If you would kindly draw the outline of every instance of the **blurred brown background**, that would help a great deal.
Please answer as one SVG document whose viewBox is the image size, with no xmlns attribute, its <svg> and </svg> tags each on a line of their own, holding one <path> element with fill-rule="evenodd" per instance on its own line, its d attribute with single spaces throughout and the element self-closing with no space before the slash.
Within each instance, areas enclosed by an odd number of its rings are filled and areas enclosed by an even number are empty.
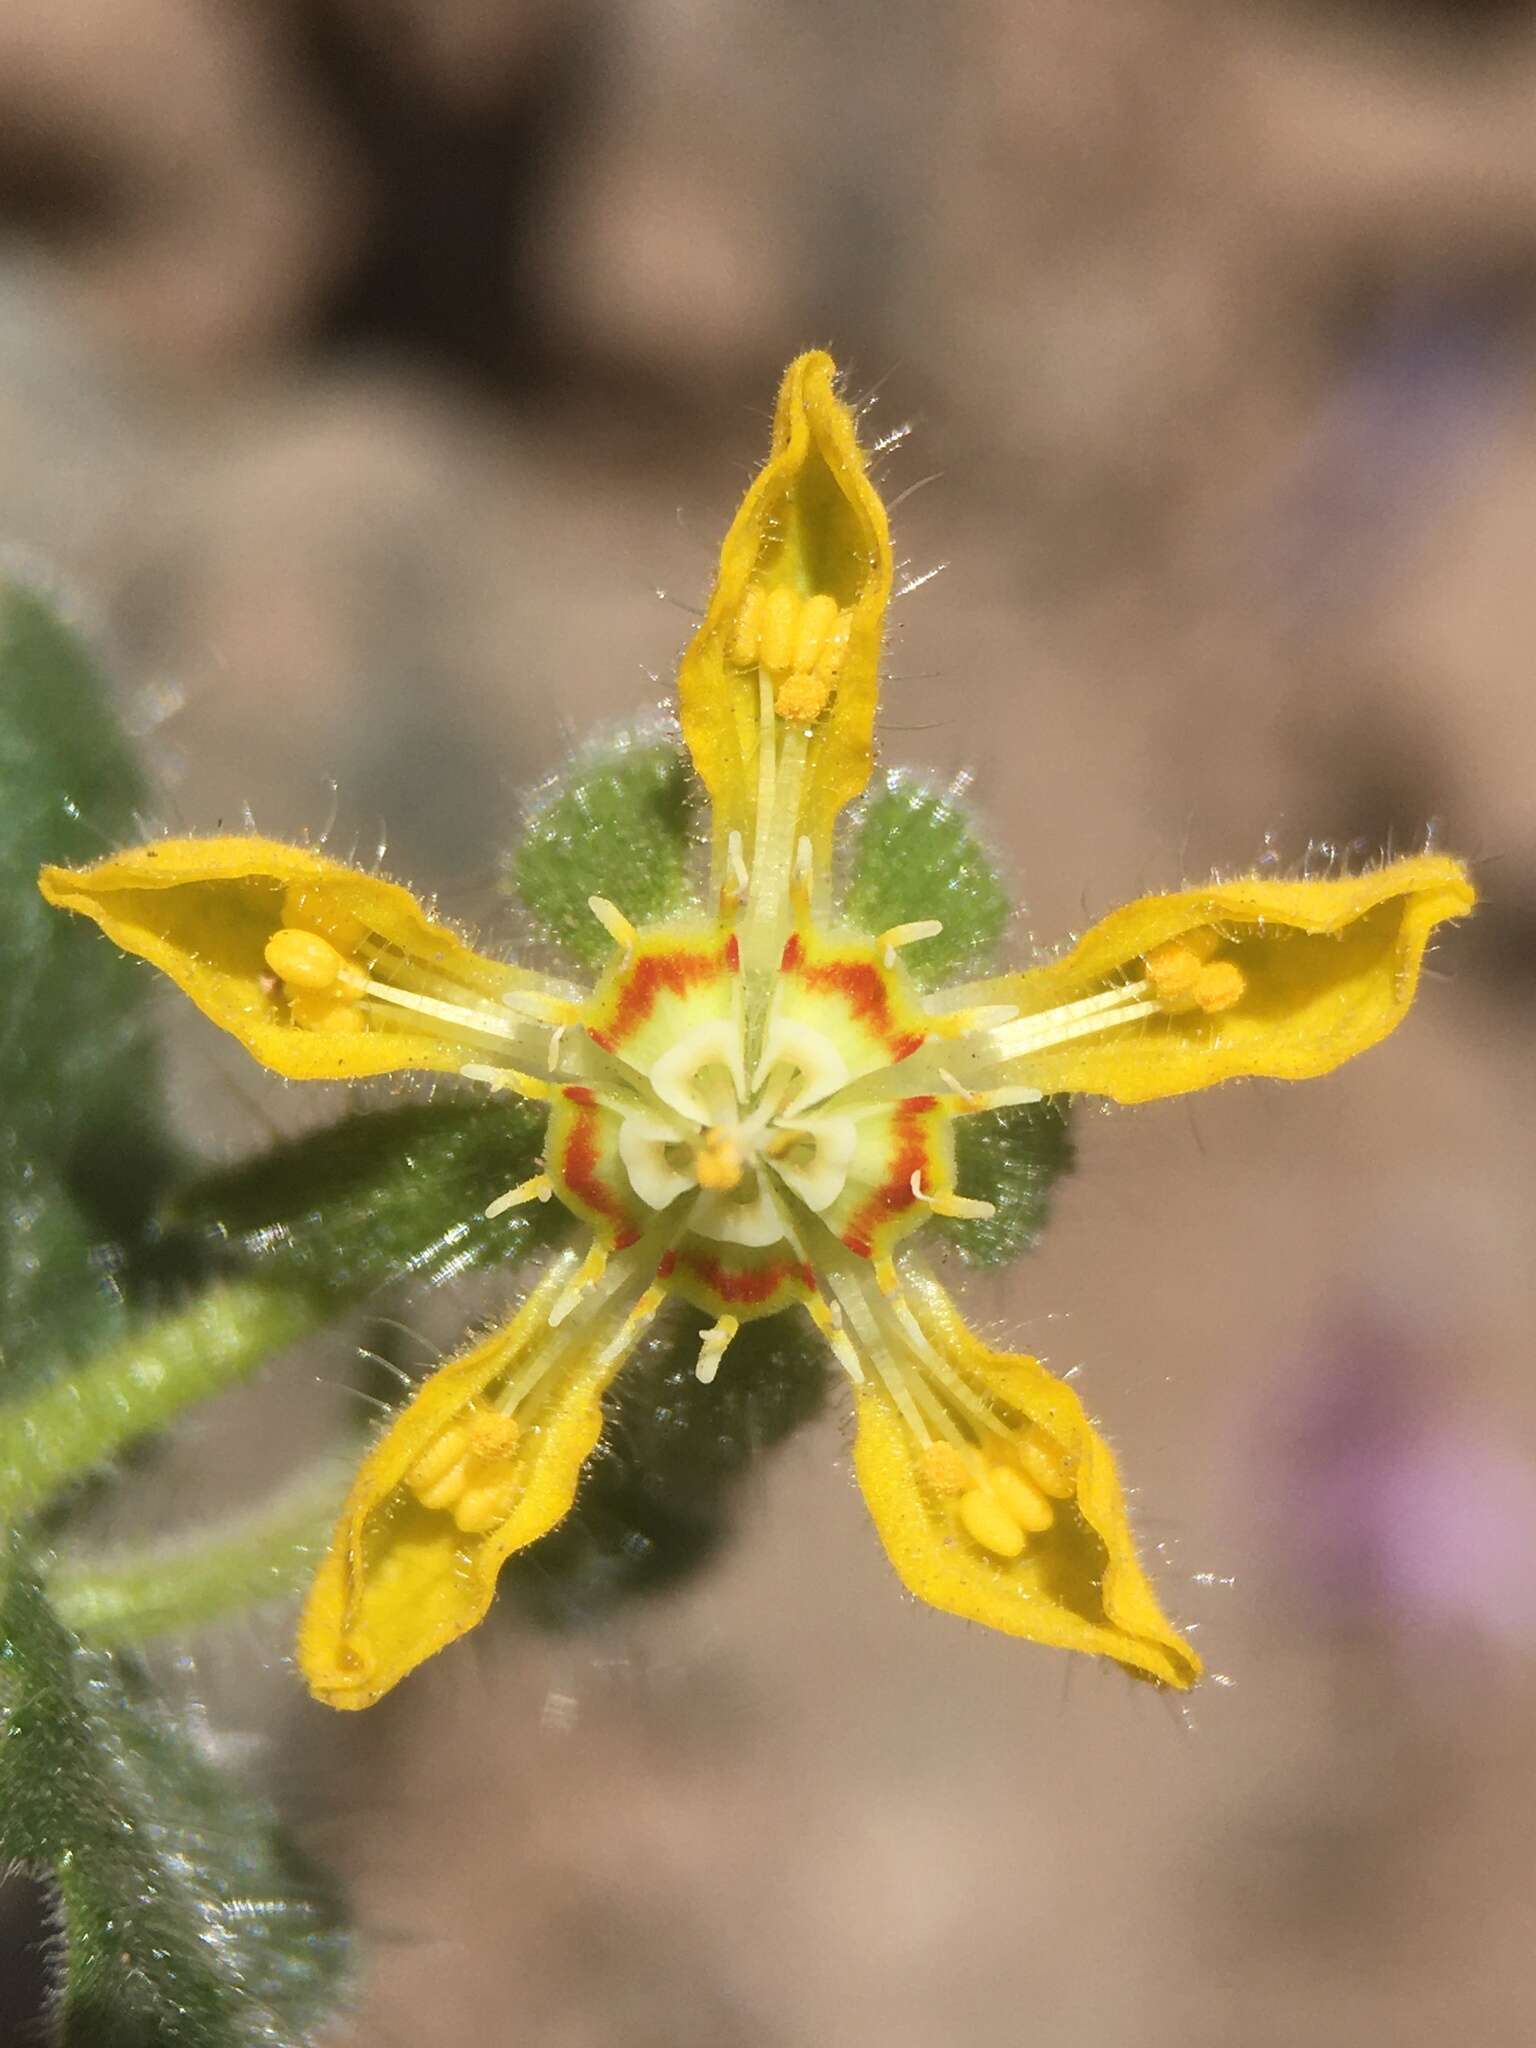
<svg viewBox="0 0 1536 2048">
<path fill-rule="evenodd" d="M 884 733 L 888 760 L 979 770 L 977 790 L 1027 902 L 1020 956 L 1137 890 L 1255 861 L 1440 841 L 1479 860 L 1487 908 L 1443 946 L 1419 1013 L 1383 1052 L 1325 1082 L 1082 1120 L 1082 1163 L 1034 1264 L 973 1296 L 1080 1383 L 1121 1450 L 1165 1593 L 1220 1674 L 1190 1710 L 906 1603 L 864 1522 L 838 1418 L 799 1439 L 753 1483 L 733 1552 L 689 1590 L 580 1642 L 488 1629 L 359 1725 L 295 1701 L 275 1628 L 210 1650 L 201 1673 L 227 1720 L 277 1722 L 279 1781 L 356 1889 L 373 1945 L 357 2042 L 593 2048 L 976 2048 L 1528 2043 L 1536 2016 L 1536 1573 L 1531 1000 L 1536 984 L 1536 408 L 1536 11 L 1523 4 L 1158 0 L 4 0 L 0 42 L 0 537 L 54 564 L 96 610 L 179 820 L 320 828 L 340 782 L 338 842 L 389 840 L 389 866 L 475 914 L 519 800 L 582 728 L 657 700 L 791 352 L 829 343 L 887 431 L 915 426 L 886 472 L 909 578 L 949 565 L 898 606 Z M 191 1028 L 180 1037 L 188 1122 L 229 1148 L 299 1114 Z M 309 1442 L 333 1405 L 306 1360 L 289 1382 Z M 177 1454 L 194 1492 L 211 1437 Z"/>
</svg>

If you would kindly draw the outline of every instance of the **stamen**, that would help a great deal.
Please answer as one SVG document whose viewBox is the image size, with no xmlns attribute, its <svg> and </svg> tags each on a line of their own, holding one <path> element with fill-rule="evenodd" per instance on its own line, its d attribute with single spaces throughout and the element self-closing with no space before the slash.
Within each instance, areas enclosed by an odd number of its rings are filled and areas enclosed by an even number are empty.
<svg viewBox="0 0 1536 2048">
<path fill-rule="evenodd" d="M 626 954 L 633 950 L 638 936 L 636 928 L 610 900 L 595 894 L 588 897 L 588 905 L 597 920 Z"/>
<path fill-rule="evenodd" d="M 504 992 L 501 999 L 506 1007 L 538 1024 L 558 1027 L 580 1024 L 583 1014 L 581 1005 L 536 991 L 515 989 Z"/>
<path fill-rule="evenodd" d="M 461 1077 L 483 1084 L 495 1090 L 506 1090 L 532 1100 L 551 1100 L 557 1091 L 550 1083 L 513 1069 L 469 1062 L 458 1069 Z"/>
<path fill-rule="evenodd" d="M 263 953 L 267 966 L 291 989 L 309 992 L 336 991 L 360 997 L 367 984 L 367 974 L 348 961 L 330 941 L 315 932 L 282 928 L 267 940 Z"/>
<path fill-rule="evenodd" d="M 580 1268 L 556 1299 L 549 1313 L 549 1327 L 555 1328 L 565 1321 L 577 1304 L 581 1296 L 600 1281 L 608 1263 L 609 1253 L 601 1244 L 593 1243 Z"/>
<path fill-rule="evenodd" d="M 987 1055 L 992 1061 L 1011 1060 L 1022 1055 L 1051 1049 L 1082 1036 L 1091 1035 L 1149 1015 L 1164 1014 L 1162 1004 L 1146 997 L 1148 983 L 1140 981 L 1121 985 L 1093 997 L 1028 1016 L 992 1032 Z"/>
<path fill-rule="evenodd" d="M 632 1345 L 641 1330 L 656 1314 L 665 1302 L 666 1292 L 661 1286 L 653 1284 L 647 1287 L 623 1321 L 614 1336 L 602 1349 L 594 1362 L 599 1370 L 607 1366 L 613 1359 Z"/>
<path fill-rule="evenodd" d="M 1055 1518 L 1052 1505 L 1025 1475 L 1008 1465 L 996 1464 L 988 1468 L 987 1481 L 996 1498 L 1026 1533 L 1039 1534 L 1051 1526 Z"/>
<path fill-rule="evenodd" d="M 809 917 L 812 901 L 814 877 L 814 855 L 810 835 L 801 834 L 796 844 L 790 883 L 790 896 L 792 912 L 797 921 Z"/>
<path fill-rule="evenodd" d="M 964 1197 L 952 1192 L 938 1191 L 930 1193 L 923 1190 L 921 1168 L 911 1176 L 911 1189 L 915 1199 L 928 1204 L 936 1214 L 950 1218 L 968 1220 L 988 1220 L 996 1215 L 996 1206 L 991 1202 Z"/>
<path fill-rule="evenodd" d="M 1000 1087 L 978 1091 L 967 1089 L 951 1071 L 940 1067 L 938 1071 L 939 1079 L 950 1092 L 942 1104 L 947 1114 L 954 1115 L 967 1114 L 1018 1106 L 1030 1106 L 1044 1099 L 1043 1091 L 1023 1086 Z"/>
<path fill-rule="evenodd" d="M 932 1016 L 930 1028 L 933 1034 L 944 1039 L 956 1039 L 983 1032 L 996 1032 L 1019 1017 L 1017 1005 L 978 1005 L 954 1012 Z"/>
<path fill-rule="evenodd" d="M 739 1329 L 739 1318 L 726 1314 L 702 1334 L 695 1370 L 699 1384 L 709 1385 L 713 1382 L 724 1354 Z"/>
<path fill-rule="evenodd" d="M 368 978 L 362 991 L 371 1000 L 426 1015 L 462 1030 L 514 1042 L 521 1034 L 519 1028 L 494 1013 L 451 1003 Z M 508 994 L 502 1000 L 510 1005 L 512 999 Z"/>
<path fill-rule="evenodd" d="M 490 1220 L 511 1209 L 533 1201 L 548 1202 L 554 1193 L 553 1184 L 547 1175 L 541 1173 L 526 1180 L 495 1199 L 483 1212 L 486 1220 Z"/>
<path fill-rule="evenodd" d="M 1246 992 L 1246 976 L 1236 962 L 1231 960 L 1216 960 L 1201 969 L 1194 988 L 1195 1003 L 1205 1014 L 1218 1014 L 1236 1005 Z"/>
<path fill-rule="evenodd" d="M 840 1317 L 836 1317 L 823 1299 L 818 1295 L 811 1298 L 807 1306 L 815 1326 L 827 1342 L 838 1363 L 856 1386 L 864 1384 L 866 1376 L 858 1356 L 840 1323 Z"/>
<path fill-rule="evenodd" d="M 974 1486 L 974 1475 L 967 1460 L 957 1447 L 949 1442 L 939 1441 L 930 1444 L 919 1453 L 917 1467 L 919 1479 L 939 1498 L 958 1498 Z"/>
<path fill-rule="evenodd" d="M 958 1505 L 958 1516 L 966 1532 L 981 1547 L 1006 1560 L 1017 1558 L 1025 1548 L 1025 1531 L 991 1491 L 976 1488 L 962 1496 Z"/>
<path fill-rule="evenodd" d="M 724 881 L 721 887 L 721 914 L 726 920 L 733 916 L 747 896 L 750 885 L 750 874 L 745 860 L 742 835 L 737 829 L 728 834 Z"/>
<path fill-rule="evenodd" d="M 891 927 L 878 935 L 876 942 L 884 951 L 885 963 L 888 968 L 895 967 L 897 950 L 940 935 L 944 928 L 941 921 L 934 919 L 907 922 Z"/>
</svg>

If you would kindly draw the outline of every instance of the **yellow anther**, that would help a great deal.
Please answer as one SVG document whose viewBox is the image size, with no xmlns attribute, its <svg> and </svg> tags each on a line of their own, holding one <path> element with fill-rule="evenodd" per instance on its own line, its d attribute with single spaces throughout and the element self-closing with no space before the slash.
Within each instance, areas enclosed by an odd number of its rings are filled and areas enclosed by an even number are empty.
<svg viewBox="0 0 1536 2048">
<path fill-rule="evenodd" d="M 411 1486 L 420 1503 L 430 1510 L 437 1511 L 450 1508 L 463 1492 L 469 1480 L 470 1462 L 467 1457 L 462 1457 L 429 1484 Z"/>
<path fill-rule="evenodd" d="M 1025 1547 L 1025 1532 L 993 1493 L 977 1487 L 965 1494 L 958 1501 L 958 1517 L 965 1531 L 980 1547 L 1004 1559 L 1018 1558 Z"/>
<path fill-rule="evenodd" d="M 1037 1488 L 1052 1499 L 1065 1501 L 1073 1495 L 1074 1485 L 1061 1454 L 1037 1431 L 1017 1439 L 1014 1445 L 1015 1453 L 1024 1472 Z"/>
<path fill-rule="evenodd" d="M 1236 962 L 1229 959 L 1214 961 L 1201 968 L 1194 990 L 1194 998 L 1200 1009 L 1208 1014 L 1215 1014 L 1231 1008 L 1241 1000 L 1246 988 L 1246 976 Z"/>
<path fill-rule="evenodd" d="M 515 1418 L 496 1409 L 478 1405 L 469 1425 L 469 1448 L 474 1457 L 483 1461 L 502 1461 L 512 1453 L 520 1440 L 522 1432 Z"/>
<path fill-rule="evenodd" d="M 874 1260 L 874 1274 L 878 1287 L 887 1298 L 893 1297 L 899 1293 L 900 1289 L 899 1277 L 893 1260 L 887 1255 Z"/>
<path fill-rule="evenodd" d="M 774 705 L 776 714 L 787 722 L 797 724 L 812 722 L 820 716 L 831 696 L 832 682 L 821 670 L 791 673 L 777 688 Z"/>
<path fill-rule="evenodd" d="M 468 1432 L 462 1424 L 457 1422 L 448 1426 L 428 1447 L 408 1470 L 404 1482 L 413 1491 L 421 1494 L 423 1490 L 432 1488 L 460 1463 L 468 1447 Z"/>
<path fill-rule="evenodd" d="M 806 600 L 801 607 L 793 651 L 792 666 L 796 672 L 809 673 L 818 667 L 838 622 L 838 609 L 835 599 L 822 592 Z M 832 652 L 841 653 L 834 643 Z"/>
<path fill-rule="evenodd" d="M 765 593 L 761 585 L 752 585 L 748 589 L 742 601 L 730 650 L 731 660 L 744 667 L 755 666 L 758 662 L 765 598 Z"/>
<path fill-rule="evenodd" d="M 466 1488 L 452 1506 L 454 1523 L 465 1534 L 485 1534 L 505 1519 L 517 1501 L 523 1482 L 521 1473 L 501 1474 L 494 1479 Z"/>
<path fill-rule="evenodd" d="M 768 593 L 763 608 L 758 657 L 760 664 L 775 675 L 786 673 L 792 667 L 802 602 L 797 593 L 785 586 Z"/>
<path fill-rule="evenodd" d="M 1145 956 L 1143 964 L 1145 978 L 1154 997 L 1167 1008 L 1174 1009 L 1192 1007 L 1203 963 L 1192 947 L 1180 941 L 1172 941 L 1155 948 Z"/>
<path fill-rule="evenodd" d="M 339 950 L 325 937 L 310 931 L 283 929 L 273 933 L 264 947 L 265 964 L 291 989 L 310 991 L 329 991 L 339 985 L 360 994 L 366 978 L 360 970 L 350 965 Z"/>
<path fill-rule="evenodd" d="M 725 1191 L 735 1188 L 743 1177 L 744 1165 L 740 1149 L 733 1136 L 722 1127 L 716 1126 L 707 1130 L 695 1155 L 695 1175 L 699 1187 L 713 1191 Z"/>
<path fill-rule="evenodd" d="M 637 937 L 636 928 L 610 900 L 595 894 L 588 897 L 589 907 L 599 922 L 619 946 L 627 952 L 634 947 Z"/>
<path fill-rule="evenodd" d="M 484 1212 L 485 1219 L 490 1220 L 510 1209 L 535 1200 L 546 1202 L 553 1196 L 553 1184 L 547 1175 L 540 1174 L 532 1177 L 495 1199 Z"/>
<path fill-rule="evenodd" d="M 935 1496 L 945 1499 L 958 1497 L 974 1487 L 975 1477 L 965 1458 L 958 1448 L 947 1442 L 940 1441 L 926 1445 L 917 1458 L 917 1470 L 920 1481 Z"/>
<path fill-rule="evenodd" d="M 1055 1512 L 1050 1501 L 1030 1480 L 1012 1466 L 998 1465 L 988 1468 L 987 1482 L 996 1498 L 1016 1523 L 1027 1533 L 1038 1534 L 1049 1528 L 1055 1519 Z"/>
<path fill-rule="evenodd" d="M 367 1021 L 360 1007 L 339 990 L 312 991 L 301 988 L 286 992 L 290 1017 L 301 1029 L 355 1035 L 367 1030 Z"/>
</svg>

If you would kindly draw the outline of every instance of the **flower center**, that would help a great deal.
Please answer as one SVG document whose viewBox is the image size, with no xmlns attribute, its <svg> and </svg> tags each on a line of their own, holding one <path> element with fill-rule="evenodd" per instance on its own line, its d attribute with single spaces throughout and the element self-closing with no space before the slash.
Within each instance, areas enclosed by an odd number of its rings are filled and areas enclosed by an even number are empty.
<svg viewBox="0 0 1536 2048">
<path fill-rule="evenodd" d="M 901 970 L 877 941 L 805 930 L 791 935 L 770 971 L 753 971 L 735 937 L 714 927 L 643 933 L 595 992 L 581 1037 L 566 1040 L 582 1078 L 555 1088 L 546 1161 L 552 1189 L 618 1251 L 662 1226 L 671 1238 L 667 1278 L 714 1314 L 763 1314 L 816 1294 L 812 1270 L 831 1248 L 871 1259 L 923 1220 L 953 1178 L 946 1117 L 936 1093 L 899 1092 L 879 1082 L 925 1043 L 927 1021 Z"/>
<path fill-rule="evenodd" d="M 699 1024 L 652 1065 L 649 1077 L 658 1105 L 617 1106 L 617 1147 L 631 1187 L 642 1202 L 658 1212 L 692 1192 L 691 1230 L 719 1243 L 762 1247 L 785 1240 L 791 1229 L 785 1194 L 795 1197 L 814 1213 L 827 1211 L 845 1191 L 858 1142 L 858 1126 L 853 1116 L 798 1113 L 848 1080 L 848 1064 L 830 1034 L 811 1025 L 778 1018 L 770 1029 L 750 1084 L 745 1079 L 747 1046 L 731 1025 L 712 1019 Z"/>
</svg>

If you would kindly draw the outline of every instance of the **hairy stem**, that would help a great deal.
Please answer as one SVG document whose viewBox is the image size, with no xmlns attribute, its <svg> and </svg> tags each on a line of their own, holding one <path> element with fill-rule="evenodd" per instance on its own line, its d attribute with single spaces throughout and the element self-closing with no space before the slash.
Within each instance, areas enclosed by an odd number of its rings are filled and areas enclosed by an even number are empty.
<svg viewBox="0 0 1536 2048">
<path fill-rule="evenodd" d="M 213 1286 L 189 1304 L 147 1323 L 33 1394 L 0 1405 L 0 1526 L 21 1523 L 47 1504 L 59 1491 L 111 1458 L 132 1441 L 164 1426 L 182 1409 L 236 1383 L 316 1322 L 316 1307 L 304 1290 L 240 1279 Z"/>
<path fill-rule="evenodd" d="M 111 1559 L 65 1550 L 48 1576 L 48 1594 L 63 1621 L 92 1644 L 108 1647 L 134 1646 L 160 1636 L 224 1621 L 265 1603 L 289 1597 L 304 1584 L 327 1538 L 346 1487 L 347 1464 L 333 1457 L 317 1462 L 268 1499 L 230 1518 L 195 1526 L 137 1551 L 116 1553 Z"/>
</svg>

